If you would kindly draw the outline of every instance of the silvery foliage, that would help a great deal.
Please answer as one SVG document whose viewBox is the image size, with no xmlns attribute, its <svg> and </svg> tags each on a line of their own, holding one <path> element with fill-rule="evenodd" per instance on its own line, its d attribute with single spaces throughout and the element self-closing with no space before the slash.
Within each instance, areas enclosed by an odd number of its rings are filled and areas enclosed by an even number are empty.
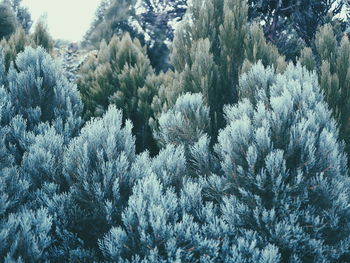
<svg viewBox="0 0 350 263">
<path fill-rule="evenodd" d="M 2 79 L 12 107 L 13 114 L 22 116 L 27 123 L 28 129 L 36 132 L 40 132 L 40 123 L 45 122 L 52 126 L 67 139 L 76 134 L 81 125 L 81 120 L 82 104 L 79 93 L 75 85 L 68 82 L 59 66 L 44 49 L 40 47 L 36 49 L 28 47 L 17 56 L 15 63 L 11 65 L 8 74 L 4 74 Z"/>
<path fill-rule="evenodd" d="M 240 78 L 240 88 L 243 99 L 236 105 L 225 107 L 227 127 L 220 132 L 216 149 L 220 159 L 222 169 L 231 186 L 231 195 L 224 198 L 222 210 L 225 221 L 240 228 L 240 231 L 252 231 L 257 237 L 261 245 L 273 245 L 278 248 L 284 262 L 338 262 L 349 256 L 349 217 L 350 210 L 349 193 L 349 180 L 347 176 L 347 163 L 342 144 L 338 139 L 338 129 L 320 90 L 315 73 L 310 73 L 304 68 L 290 64 L 284 74 L 275 74 L 273 68 L 264 68 L 260 62 Z"/>
</svg>

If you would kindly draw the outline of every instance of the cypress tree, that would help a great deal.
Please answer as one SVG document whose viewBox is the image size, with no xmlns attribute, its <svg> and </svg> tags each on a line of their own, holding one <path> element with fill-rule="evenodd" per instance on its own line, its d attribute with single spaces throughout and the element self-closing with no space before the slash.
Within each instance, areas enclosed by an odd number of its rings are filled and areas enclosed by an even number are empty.
<svg viewBox="0 0 350 263">
<path fill-rule="evenodd" d="M 16 57 L 16 68 L 12 65 L 6 73 L 4 57 L 0 55 L 2 63 L 1 67 L 1 81 L 3 86 L 1 100 L 5 106 L 5 110 L 2 117 L 2 125 L 7 126 L 6 139 L 6 144 L 9 150 L 14 157 L 17 163 L 21 161 L 23 155 L 34 140 L 35 136 L 44 132 L 51 126 L 55 129 L 57 133 L 63 136 L 65 143 L 78 132 L 82 121 L 80 115 L 82 111 L 82 104 L 76 87 L 68 82 L 58 64 L 41 48 L 35 49 L 28 47 Z"/>
<path fill-rule="evenodd" d="M 148 125 L 148 120 L 152 115 L 152 111 L 150 105 L 156 92 L 153 77 L 154 72 L 151 66 L 145 50 L 137 39 L 131 39 L 130 35 L 126 34 L 122 38 L 114 37 L 108 45 L 104 42 L 101 43 L 100 49 L 96 58 L 90 58 L 82 67 L 78 81 L 78 87 L 81 92 L 87 116 L 99 116 L 107 109 L 109 104 L 113 104 L 123 110 L 124 117 L 132 120 L 135 126 L 134 131 L 136 135 L 138 152 L 148 148 L 151 150 L 155 146 L 152 137 L 151 131 Z"/>
<path fill-rule="evenodd" d="M 9 5 L 5 3 L 0 3 L 0 40 L 3 38 L 8 38 L 12 35 L 11 34 L 15 32 L 16 28 L 16 23 L 17 23 L 15 14 L 14 13 Z"/>
<path fill-rule="evenodd" d="M 49 33 L 48 34 L 48 29 L 42 17 L 42 19 L 36 24 L 34 32 L 31 37 L 36 46 L 40 46 L 45 49 L 48 53 L 51 53 L 53 49 L 53 40 Z"/>
<path fill-rule="evenodd" d="M 68 83 L 59 67 L 42 48 L 35 49 L 28 47 L 16 57 L 16 69 L 12 63 L 7 73 L 5 65 L 5 59 L 1 51 L 0 58 L 0 139 L 2 143 L 0 150 L 0 242 L 0 260 L 4 262 L 36 262 L 56 260 L 63 250 L 61 245 L 74 244 L 74 235 L 63 228 L 68 217 L 62 219 L 61 203 L 58 196 L 63 199 L 64 194 L 60 196 L 61 192 L 68 189 L 62 170 L 63 152 L 67 143 L 80 127 L 82 106 L 79 95 L 75 86 Z M 79 247 L 72 245 L 69 247 L 78 251 Z"/>
<path fill-rule="evenodd" d="M 28 34 L 33 22 L 31 18 L 31 14 L 29 12 L 28 8 L 21 6 L 22 2 L 22 0 L 3 0 L 3 2 L 8 4 L 12 9 L 15 14 L 16 17 L 18 22 L 23 30 Z"/>
<path fill-rule="evenodd" d="M 267 44 L 262 33 L 262 29 L 256 24 L 248 26 L 248 6 L 247 1 L 243 0 L 226 1 L 222 0 L 212 1 L 200 1 L 194 0 L 189 7 L 183 22 L 176 31 L 172 47 L 171 60 L 175 73 L 168 73 L 168 78 L 173 79 L 163 92 L 158 95 L 158 101 L 166 106 L 158 107 L 158 109 L 168 108 L 175 102 L 177 97 L 183 93 L 190 92 L 201 92 L 210 108 L 210 115 L 212 126 L 211 136 L 215 140 L 218 130 L 224 126 L 223 111 L 223 105 L 230 103 L 236 103 L 238 99 L 237 83 L 240 72 L 248 69 L 250 65 L 260 60 L 267 64 L 274 64 L 282 69 L 283 59 L 271 44 Z"/>
<path fill-rule="evenodd" d="M 43 122 L 47 122 L 54 126 L 57 130 L 67 138 L 76 133 L 80 126 L 81 122 L 80 114 L 82 110 L 82 106 L 79 94 L 75 86 L 69 82 L 64 76 L 62 70 L 56 62 L 41 47 L 35 49 L 28 47 L 16 57 L 16 68 L 10 67 L 7 78 L 8 85 L 6 86 L 14 109 L 14 114 L 20 114 L 27 122 L 30 130 L 34 130 L 36 126 Z"/>
<path fill-rule="evenodd" d="M 340 127 L 340 138 L 346 141 L 346 150 L 349 154 L 350 150 L 349 146 L 350 144 L 349 130 L 350 104 L 349 100 L 350 96 L 350 43 L 347 35 L 344 35 L 339 44 L 330 24 L 327 24 L 320 28 L 316 35 L 315 42 L 317 53 L 317 57 L 320 62 L 320 66 L 318 70 L 319 74 L 319 81 L 321 88 L 325 94 L 325 98 L 327 102 L 333 110 L 333 114 L 339 123 Z"/>
<path fill-rule="evenodd" d="M 131 133 L 132 125 L 128 120 L 123 128 L 122 113 L 112 105 L 102 118 L 96 118 L 87 123 L 81 131 L 79 136 L 73 139 L 64 155 L 63 165 L 66 178 L 71 187 L 72 199 L 72 204 L 76 206 L 76 213 L 80 216 L 76 216 L 70 227 L 85 243 L 89 247 L 93 248 L 97 246 L 97 239 L 101 237 L 103 233 L 107 231 L 111 221 L 116 221 L 120 220 L 120 214 L 124 204 L 130 194 L 129 182 L 131 184 L 130 168 L 132 163 L 135 159 L 135 140 Z"/>
<path fill-rule="evenodd" d="M 349 199 L 346 155 L 343 150 L 343 145 L 339 143 L 337 126 L 322 96 L 315 73 L 310 73 L 299 65 L 289 65 L 284 75 L 276 74 L 272 68 L 265 68 L 259 64 L 241 77 L 240 86 L 244 99 L 235 106 L 227 106 L 225 110 L 228 126 L 220 133 L 216 150 L 221 162 L 221 167 L 231 186 L 231 196 L 224 198 L 222 209 L 226 222 L 240 228 L 241 233 L 255 232 L 259 244 L 265 246 L 270 244 L 278 248 L 282 262 L 345 262 L 349 256 Z"/>
<path fill-rule="evenodd" d="M 3 39 L 0 43 L 0 45 L 2 48 L 4 53 L 5 59 L 5 66 L 6 70 L 8 70 L 12 61 L 14 64 L 17 56 L 17 55 L 25 49 L 25 46 L 29 45 L 29 42 L 24 30 L 22 28 L 18 28 L 15 33 L 11 35 L 11 37 L 7 40 Z"/>
</svg>

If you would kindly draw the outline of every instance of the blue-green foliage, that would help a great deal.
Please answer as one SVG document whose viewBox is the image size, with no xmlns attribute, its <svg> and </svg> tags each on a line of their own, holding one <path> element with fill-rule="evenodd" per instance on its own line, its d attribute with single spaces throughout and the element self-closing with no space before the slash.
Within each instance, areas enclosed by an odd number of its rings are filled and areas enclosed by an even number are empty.
<svg viewBox="0 0 350 263">
<path fill-rule="evenodd" d="M 201 136 L 208 132 L 210 127 L 209 108 L 204 104 L 202 94 L 195 94 L 187 93 L 178 98 L 174 106 L 167 112 L 162 114 L 159 120 L 160 131 L 158 135 L 160 141 L 165 145 L 170 143 L 177 145 L 188 145 L 197 142 Z"/>
<path fill-rule="evenodd" d="M 8 215 L 21 209 L 25 203 L 29 196 L 29 192 L 30 182 L 22 177 L 20 173 L 17 168 L 12 167 L 10 168 L 2 168 L 0 172 L 0 218 L 3 219 L 7 218 Z"/>
<path fill-rule="evenodd" d="M 229 262 L 236 262 L 240 263 L 247 262 L 278 262 L 280 258 L 278 248 L 270 244 L 264 247 L 259 244 L 256 234 L 251 231 L 242 234 L 233 222 L 226 222 L 226 218 L 221 215 L 220 207 L 203 199 L 203 188 L 199 182 L 183 178 L 182 190 L 178 192 L 171 186 L 166 187 L 153 172 L 146 177 L 138 181 L 133 190 L 133 195 L 129 198 L 128 205 L 122 215 L 122 224 L 114 227 L 100 240 L 99 244 L 106 261 L 119 262 Z"/>
<path fill-rule="evenodd" d="M 81 101 L 74 85 L 67 82 L 58 66 L 44 50 L 28 48 L 17 57 L 16 64 L 6 73 L 0 56 L 0 262 L 120 262 L 129 263 L 164 262 L 240 263 L 311 262 L 350 262 L 350 195 L 347 162 L 342 143 L 338 139 L 338 130 L 317 83 L 317 77 L 300 66 L 289 65 L 284 74 L 276 74 L 273 68 L 264 68 L 260 62 L 241 76 L 239 85 L 241 100 L 238 104 L 225 107 L 227 126 L 219 132 L 218 141 L 214 146 L 208 133 L 210 127 L 209 108 L 205 105 L 201 94 L 184 94 L 159 120 L 158 138 L 164 146 L 158 155 L 152 156 L 147 152 L 136 154 L 132 125 L 114 105 L 100 118 L 92 119 L 81 128 Z"/>
<path fill-rule="evenodd" d="M 9 101 L 11 103 L 14 115 L 20 115 L 26 120 L 29 130 L 35 131 L 41 122 L 46 122 L 55 127 L 58 132 L 64 135 L 67 139 L 76 134 L 81 124 L 81 117 L 82 105 L 77 88 L 66 79 L 59 65 L 41 48 L 34 49 L 28 46 L 23 53 L 19 54 L 16 59 L 16 68 L 12 65 L 9 70 L 7 76 L 3 77 L 6 92 L 8 93 Z"/>
<path fill-rule="evenodd" d="M 59 196 L 66 196 L 62 191 L 68 189 L 62 172 L 63 154 L 66 145 L 73 135 L 78 134 L 81 123 L 81 116 L 82 104 L 76 88 L 66 80 L 58 64 L 41 48 L 33 49 L 29 47 L 23 53 L 19 54 L 16 60 L 16 68 L 12 65 L 8 73 L 5 71 L 3 55 L 0 51 L 0 208 L 0 262 L 43 262 L 47 260 L 54 260 L 63 256 L 62 243 L 72 243 L 76 236 L 65 229 L 60 229 L 68 219 L 59 215 L 68 215 L 67 211 L 61 212 L 59 205 L 64 202 L 56 202 L 54 209 L 52 205 Z"/>
<path fill-rule="evenodd" d="M 48 183 L 54 183 L 60 186 L 65 187 L 65 179 L 62 175 L 62 157 L 64 149 L 64 140 L 63 136 L 58 134 L 53 128 L 49 128 L 45 133 L 37 135 L 34 139 L 34 141 L 29 147 L 23 157 L 22 164 L 23 175 L 25 176 L 27 180 L 31 182 L 31 188 L 40 188 L 43 182 Z"/>
<path fill-rule="evenodd" d="M 210 137 L 208 136 L 210 129 L 209 107 L 205 104 L 202 94 L 198 93 L 193 94 L 187 93 L 178 98 L 174 106 L 168 110 L 168 112 L 162 114 L 159 120 L 159 132 L 158 130 L 154 136 L 158 138 L 162 145 L 166 146 L 164 151 L 162 151 L 159 155 L 163 162 L 167 163 L 166 158 L 162 158 L 162 155 L 167 155 L 176 148 L 172 146 L 181 146 L 183 149 L 187 163 L 188 168 L 186 172 L 181 172 L 182 174 L 189 173 L 193 175 L 207 175 L 217 168 L 215 164 L 216 160 L 210 151 Z M 182 158 L 176 158 L 180 160 Z"/>
<path fill-rule="evenodd" d="M 225 112 L 228 125 L 219 135 L 216 151 L 220 158 L 223 172 L 231 184 L 231 195 L 224 198 L 222 207 L 225 220 L 234 223 L 242 232 L 253 231 L 261 245 L 273 245 L 277 247 L 284 262 L 338 262 L 348 254 L 350 245 L 349 232 L 350 211 L 349 206 L 349 180 L 347 176 L 346 158 L 343 151 L 343 145 L 338 142 L 338 130 L 319 88 L 316 75 L 299 66 L 290 65 L 282 76 L 273 74 L 273 69 L 264 69 L 260 63 L 242 76 L 240 86 L 245 98 L 237 105 L 226 107 Z"/>
<path fill-rule="evenodd" d="M 49 257 L 46 251 L 53 241 L 49 233 L 51 229 L 52 219 L 48 214 L 46 209 L 40 209 L 36 211 L 24 210 L 18 213 L 10 214 L 8 218 L 2 224 L 0 239 L 0 254 L 6 256 L 2 259 L 6 262 L 36 262 L 43 261 Z"/>
<path fill-rule="evenodd" d="M 141 262 L 141 258 L 145 262 L 190 262 L 199 256 L 204 251 L 215 253 L 217 242 L 203 239 L 201 224 L 197 223 L 194 215 L 201 212 L 199 209 L 203 208 L 201 197 L 201 190 L 199 185 L 194 183 L 187 183 L 189 189 L 183 189 L 179 197 L 172 188 L 165 187 L 157 178 L 155 174 L 151 174 L 138 182 L 134 189 L 134 193 L 130 198 L 127 207 L 122 216 L 122 226 L 112 228 L 108 234 L 100 241 L 100 247 L 106 258 L 113 261 L 117 261 L 121 258 L 125 260 L 129 259 L 132 262 Z"/>
<path fill-rule="evenodd" d="M 5 58 L 3 52 L 4 51 L 0 49 L 0 86 L 1 86 L 5 84 L 6 76 L 5 62 Z"/>
<path fill-rule="evenodd" d="M 64 155 L 64 173 L 71 187 L 73 201 L 78 207 L 78 212 L 80 215 L 77 222 L 73 222 L 76 231 L 81 237 L 92 245 L 96 244 L 95 240 L 108 230 L 109 221 L 118 221 L 120 217 L 121 209 L 130 194 L 129 183 L 130 177 L 129 172 L 131 165 L 135 158 L 135 140 L 132 134 L 132 124 L 128 121 L 122 127 L 122 112 L 111 106 L 102 119 L 93 119 L 81 130 L 81 134 L 72 141 Z"/>
</svg>

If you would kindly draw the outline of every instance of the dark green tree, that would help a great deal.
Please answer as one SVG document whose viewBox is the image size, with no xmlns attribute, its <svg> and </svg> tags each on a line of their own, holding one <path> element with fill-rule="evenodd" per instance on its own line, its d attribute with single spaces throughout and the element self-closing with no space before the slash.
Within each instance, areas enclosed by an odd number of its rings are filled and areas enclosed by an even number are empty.
<svg viewBox="0 0 350 263">
<path fill-rule="evenodd" d="M 4 2 L 9 4 L 14 12 L 16 16 L 18 22 L 25 31 L 28 34 L 33 22 L 31 18 L 31 14 L 29 12 L 28 8 L 21 6 L 22 2 L 22 0 L 4 0 Z"/>
<path fill-rule="evenodd" d="M 186 0 L 162 0 L 158 1 L 142 0 L 138 1 L 134 0 L 108 0 L 102 1 L 96 12 L 95 19 L 85 36 L 83 45 L 88 46 L 92 46 L 96 48 L 103 39 L 109 42 L 114 35 L 120 36 L 128 32 L 134 38 L 138 38 L 142 45 L 147 46 L 147 53 L 153 66 L 157 72 L 165 71 L 170 67 L 169 60 L 169 49 L 170 43 L 173 39 L 175 26 L 183 16 L 186 10 Z"/>
<path fill-rule="evenodd" d="M 303 41 L 307 46 L 311 45 L 318 28 L 329 20 L 328 16 L 333 17 L 341 12 L 345 1 L 331 0 L 311 0 L 307 1 L 291 0 L 249 0 L 249 19 L 258 19 L 264 21 L 264 33 L 268 40 L 278 45 L 281 52 L 287 55 L 288 58 L 293 58 L 300 55 L 300 51 L 303 47 Z"/>
<path fill-rule="evenodd" d="M 350 121 L 349 123 L 350 115 L 350 43 L 346 34 L 339 44 L 335 34 L 330 24 L 327 24 L 320 28 L 316 35 L 315 44 L 318 58 L 320 62 L 320 66 L 318 70 L 319 74 L 319 81 L 321 88 L 325 94 L 325 99 L 333 110 L 333 114 L 339 123 L 340 127 L 340 137 L 346 141 L 346 149 L 349 154 L 350 150 Z"/>
<path fill-rule="evenodd" d="M 15 32 L 16 28 L 17 21 L 16 20 L 16 16 L 12 9 L 11 8 L 7 3 L 0 3 L 0 40 L 3 38 L 9 38 L 11 34 Z"/>
<path fill-rule="evenodd" d="M 18 53 L 22 52 L 29 43 L 28 36 L 26 35 L 24 30 L 20 27 L 16 31 L 8 40 L 4 39 L 0 42 L 0 45 L 3 50 L 5 59 L 5 66 L 6 70 L 8 70 L 12 61 L 14 64 Z"/>
<path fill-rule="evenodd" d="M 48 31 L 47 25 L 46 24 L 43 18 L 41 18 L 38 22 L 35 27 L 35 30 L 31 37 L 33 41 L 36 46 L 40 46 L 44 48 L 48 53 L 51 53 L 53 49 L 53 40 Z"/>
<path fill-rule="evenodd" d="M 123 110 L 124 118 L 128 118 L 132 120 L 134 124 L 134 130 L 137 140 L 136 142 L 138 151 L 154 147 L 151 131 L 148 124 L 148 119 L 153 116 L 150 104 L 156 92 L 156 82 L 153 69 L 147 56 L 146 50 L 137 39 L 132 39 L 128 33 L 121 38 L 114 36 L 107 46 L 106 42 L 102 42 L 97 57 L 90 57 L 82 67 L 78 79 L 78 86 L 81 93 L 84 104 L 87 117 L 94 116 L 99 116 L 104 113 L 110 104 L 114 104 L 119 108 Z"/>
<path fill-rule="evenodd" d="M 109 42 L 114 35 L 122 35 L 128 32 L 133 38 L 137 34 L 135 29 L 129 25 L 128 20 L 134 16 L 133 7 L 135 0 L 103 0 L 100 4 L 96 11 L 94 20 L 91 25 L 89 29 L 86 33 L 84 38 L 83 45 L 88 47 L 90 46 L 98 48 L 102 40 Z"/>
<path fill-rule="evenodd" d="M 184 20 L 176 31 L 172 47 L 171 62 L 174 68 L 174 72 L 169 72 L 163 88 L 159 88 L 160 92 L 154 102 L 155 111 L 167 109 L 172 106 L 180 95 L 187 92 L 202 92 L 206 104 L 210 107 L 211 131 L 212 138 L 215 140 L 218 131 L 225 123 L 223 116 L 223 105 L 237 102 L 239 97 L 237 87 L 239 74 L 243 71 L 248 69 L 250 65 L 261 59 L 265 65 L 273 64 L 282 71 L 285 63 L 275 47 L 267 43 L 262 32 L 262 28 L 256 23 L 249 25 L 248 20 L 248 5 L 246 0 L 237 0 L 231 1 L 227 0 L 205 1 L 194 0 L 188 9 Z"/>
</svg>

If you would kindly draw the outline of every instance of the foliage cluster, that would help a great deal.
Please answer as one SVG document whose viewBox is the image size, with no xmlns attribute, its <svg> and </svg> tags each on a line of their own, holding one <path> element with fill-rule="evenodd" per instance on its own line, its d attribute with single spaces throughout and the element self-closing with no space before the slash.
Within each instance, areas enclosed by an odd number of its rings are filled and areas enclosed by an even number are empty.
<svg viewBox="0 0 350 263">
<path fill-rule="evenodd" d="M 335 23 L 321 26 L 308 46 L 301 51 L 296 63 L 281 55 L 276 46 L 266 40 L 266 28 L 249 19 L 251 0 L 193 0 L 175 34 L 170 56 L 173 69 L 158 74 L 153 67 L 146 48 L 129 32 L 101 42 L 97 55 L 89 57 L 80 70 L 77 84 L 68 82 L 60 65 L 49 53 L 52 47 L 44 25 L 39 24 L 33 36 L 28 36 L 22 28 L 1 43 L 0 58 L 0 262 L 122 262 L 126 263 L 167 262 L 235 262 L 239 263 L 306 262 L 350 262 L 350 181 L 348 168 L 349 140 L 349 118 L 350 44 L 346 35 L 339 39 Z M 101 21 L 110 3 L 105 0 L 100 7 Z"/>
</svg>

